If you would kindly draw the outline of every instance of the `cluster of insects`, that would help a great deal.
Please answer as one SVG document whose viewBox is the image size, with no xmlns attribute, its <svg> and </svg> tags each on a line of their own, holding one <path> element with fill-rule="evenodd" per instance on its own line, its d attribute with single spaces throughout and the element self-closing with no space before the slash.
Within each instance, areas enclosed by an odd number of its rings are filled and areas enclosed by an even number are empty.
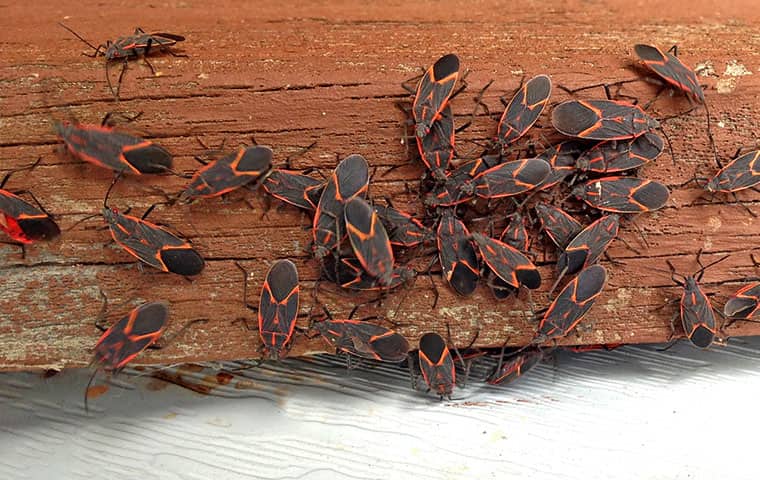
<svg viewBox="0 0 760 480">
<path fill-rule="evenodd" d="M 411 102 L 400 106 L 407 114 L 405 138 L 418 146 L 411 156 L 426 166 L 419 193 L 424 214 L 417 216 L 369 197 L 370 164 L 357 153 L 343 158 L 327 178 L 315 178 L 304 172 L 272 167 L 273 150 L 261 145 L 246 146 L 201 166 L 183 191 L 167 196 L 168 205 L 183 204 L 224 195 L 237 189 L 264 190 L 268 195 L 312 215 L 310 252 L 320 265 L 321 281 L 333 283 L 345 291 L 378 291 L 378 301 L 421 275 L 432 275 L 434 264 L 453 291 L 464 297 L 471 295 L 483 278 L 496 300 L 517 299 L 524 291 L 533 310 L 530 293 L 543 284 L 531 247 L 530 231 L 539 230 L 556 246 L 556 279 L 549 293 L 558 292 L 545 308 L 533 311 L 538 324 L 532 341 L 520 348 L 458 349 L 436 331 L 422 334 L 415 348 L 401 333 L 368 319 L 333 319 L 329 312 L 311 318 L 305 337 L 320 336 L 338 352 L 361 359 L 408 364 L 414 388 L 425 388 L 449 399 L 458 382 L 474 360 L 484 356 L 498 357 L 498 364 L 485 381 L 496 384 L 512 381 L 530 370 L 583 320 L 606 285 L 608 272 L 599 262 L 625 222 L 635 225 L 631 217 L 663 208 L 670 197 L 666 185 L 637 176 L 638 168 L 657 159 L 669 142 L 657 133 L 662 125 L 637 104 L 612 98 L 607 87 L 607 99 L 571 100 L 554 105 L 550 115 L 553 128 L 566 139 L 537 153 L 533 144 L 521 149 L 517 145 L 540 118 L 552 95 L 552 79 L 540 74 L 523 83 L 506 103 L 492 140 L 476 155 L 459 155 L 455 128 L 451 102 L 463 89 L 459 58 L 451 53 L 440 58 L 417 79 Z M 115 172 L 115 178 L 106 192 L 101 215 L 115 243 L 146 266 L 190 278 L 203 273 L 204 257 L 183 236 L 146 219 L 152 207 L 139 217 L 109 206 L 108 199 L 113 187 L 122 177 L 175 173 L 171 153 L 154 142 L 118 131 L 105 121 L 99 125 L 59 121 L 55 126 L 63 154 Z M 300 308 L 300 287 L 297 267 L 288 259 L 274 262 L 266 275 L 257 306 L 247 303 L 249 274 L 243 267 L 243 304 L 255 312 L 264 355 L 275 361 L 286 356 L 295 339 Z M 95 345 L 93 363 L 106 372 L 116 373 L 147 348 L 157 347 L 168 323 L 169 304 L 151 301 L 136 308 L 106 330 Z M 33 203 L 4 188 L 12 172 L 0 182 L 0 229 L 20 245 L 57 238 L 62 233 L 51 214 L 27 191 Z M 680 276 L 669 263 L 671 277 L 684 288 L 679 314 L 684 334 L 696 347 L 707 348 L 721 335 L 710 300 L 698 284 L 705 269 L 724 257 L 691 275 Z M 673 52 L 646 45 L 635 45 L 635 54 L 667 87 L 684 93 L 689 101 L 706 107 L 704 94 L 695 74 Z M 112 90 L 117 97 L 129 58 L 144 58 L 153 51 L 167 51 L 184 37 L 166 33 L 148 34 L 138 28 L 133 35 L 92 48 L 108 62 L 124 61 L 117 88 Z M 706 192 L 731 194 L 760 185 L 759 150 L 738 156 L 702 183 Z M 760 307 L 760 283 L 742 287 L 726 303 L 722 312 L 730 321 L 754 319 Z M 421 254 L 431 257 L 427 271 L 417 271 L 401 260 Z M 582 222 L 562 207 L 574 198 L 585 204 Z M 486 105 L 476 97 L 476 110 Z M 587 87 L 568 92 L 574 96 Z"/>
</svg>

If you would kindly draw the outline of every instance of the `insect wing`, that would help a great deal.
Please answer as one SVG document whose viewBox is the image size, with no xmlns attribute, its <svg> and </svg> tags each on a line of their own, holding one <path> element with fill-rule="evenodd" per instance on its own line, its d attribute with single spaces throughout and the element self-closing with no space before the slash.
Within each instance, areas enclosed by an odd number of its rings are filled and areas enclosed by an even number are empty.
<svg viewBox="0 0 760 480">
<path fill-rule="evenodd" d="M 366 160 L 360 155 L 353 154 L 347 157 L 340 162 L 325 186 L 316 209 L 313 224 L 313 234 L 315 249 L 315 254 L 319 259 L 336 248 L 345 230 L 345 223 L 343 211 L 345 203 L 352 198 L 366 195 L 369 181 L 369 168 Z"/>
<path fill-rule="evenodd" d="M 293 334 L 299 309 L 299 286 L 298 273 L 295 265 L 289 260 L 280 260 L 274 263 L 267 274 L 261 293 L 258 315 L 259 332 L 262 341 L 275 358 L 279 358 Z"/>
<path fill-rule="evenodd" d="M 705 102 L 703 91 L 697 79 L 695 72 L 685 65 L 675 56 L 667 52 L 662 52 L 658 47 L 641 44 L 636 44 L 634 48 L 635 53 L 644 64 L 667 82 L 672 85 L 689 94 L 701 103 Z"/>
<path fill-rule="evenodd" d="M 354 198 L 345 204 L 344 210 L 347 233 L 354 253 L 366 271 L 371 275 L 380 279 L 382 284 L 389 284 L 393 270 L 394 256 L 388 235 L 376 211 L 362 198 Z"/>
<path fill-rule="evenodd" d="M 662 152 L 664 146 L 662 138 L 655 133 L 649 132 L 634 139 L 623 141 L 611 141 L 603 142 L 590 149 L 579 157 L 575 165 L 578 170 L 599 173 L 613 173 L 638 168 L 651 161 L 655 160 Z"/>
<path fill-rule="evenodd" d="M 593 265 L 581 271 L 571 282 L 569 282 L 563 289 L 548 308 L 538 326 L 537 340 L 540 344 L 551 339 L 565 336 L 577 325 L 592 306 L 603 289 L 606 282 L 606 270 L 600 265 Z"/>
<path fill-rule="evenodd" d="M 472 237 L 478 247 L 482 257 L 489 267 L 496 275 L 513 288 L 518 288 L 522 285 L 530 289 L 539 288 L 541 281 L 540 275 L 535 265 L 523 254 L 512 246 L 475 232 Z"/>
<path fill-rule="evenodd" d="M 444 340 L 440 335 L 433 333 L 426 333 L 420 338 L 419 345 L 419 359 L 420 369 L 424 379 L 430 389 L 442 396 L 448 396 L 452 393 L 456 378 L 455 373 L 455 366 L 449 350 Z"/>
<path fill-rule="evenodd" d="M 189 185 L 179 199 L 186 201 L 196 197 L 208 198 L 223 195 L 257 180 L 271 168 L 272 150 L 267 147 L 258 146 L 252 147 L 243 147 L 237 152 L 210 163 L 199 170 L 193 177 Z"/>
<path fill-rule="evenodd" d="M 551 94 L 551 79 L 545 75 L 538 75 L 527 82 L 519 89 L 506 108 L 500 120 L 498 127 L 498 140 L 504 146 L 511 144 L 524 135 L 535 123 L 541 114 L 548 101 Z"/>
<path fill-rule="evenodd" d="M 711 345 L 716 335 L 716 322 L 712 306 L 707 296 L 702 290 L 694 277 L 687 276 L 685 285 L 680 304 L 680 313 L 684 331 L 691 342 L 699 348 L 706 348 Z"/>
<path fill-rule="evenodd" d="M 316 208 L 324 188 L 324 182 L 302 174 L 292 171 L 280 169 L 274 169 L 266 178 L 262 185 L 265 191 L 274 197 L 282 201 L 303 209 L 312 211 L 317 209 Z"/>
<path fill-rule="evenodd" d="M 459 73 L 460 62 L 457 56 L 453 54 L 449 54 L 442 57 L 432 66 L 428 69 L 421 79 L 416 93 L 412 108 L 413 117 L 417 125 L 416 132 L 416 137 L 423 137 L 430 133 L 434 121 L 437 120 L 453 92 Z"/>
<path fill-rule="evenodd" d="M 555 107 L 552 113 L 552 123 L 556 130 L 567 136 L 592 140 L 623 140 L 637 137 L 654 128 L 659 127 L 659 123 L 647 115 L 640 107 L 626 102 L 609 100 L 591 100 L 587 101 L 571 100 L 562 103 Z"/>
<path fill-rule="evenodd" d="M 708 191 L 727 193 L 735 192 L 754 187 L 760 183 L 760 150 L 750 152 L 739 157 L 723 167 L 708 183 L 706 187 Z"/>
<path fill-rule="evenodd" d="M 475 187 L 475 194 L 483 198 L 491 199 L 517 195 L 528 191 L 540 185 L 552 171 L 550 165 L 542 159 L 534 158 L 502 163 L 491 168 L 477 175 L 473 180 Z"/>
<path fill-rule="evenodd" d="M 494 385 L 511 383 L 524 375 L 538 365 L 544 357 L 544 353 L 541 349 L 535 348 L 523 351 L 501 364 L 501 368 L 497 365 L 487 379 L 487 383 Z"/>
<path fill-rule="evenodd" d="M 450 105 L 447 104 L 441 112 L 440 117 L 435 123 L 431 129 L 430 133 L 421 138 L 417 136 L 417 144 L 421 159 L 428 169 L 435 175 L 441 176 L 448 169 L 450 161 L 454 156 L 455 134 L 453 119 L 453 115 L 451 111 Z"/>
<path fill-rule="evenodd" d="M 556 246 L 564 250 L 571 240 L 583 230 L 582 224 L 565 212 L 557 207 L 547 204 L 541 203 L 536 205 L 535 209 L 541 223 L 542 228 Z"/>
<path fill-rule="evenodd" d="M 732 295 L 727 301 L 724 307 L 724 313 L 727 318 L 750 319 L 758 315 L 760 304 L 760 283 L 753 283 L 742 288 Z"/>
<path fill-rule="evenodd" d="M 469 239 L 469 233 L 465 225 L 451 214 L 447 214 L 442 217 L 438 227 L 437 234 L 439 257 L 444 277 L 457 293 L 463 296 L 468 296 L 472 294 L 477 286 L 477 282 L 479 278 L 479 267 L 475 247 Z"/>
<path fill-rule="evenodd" d="M 109 328 L 99 339 L 94 349 L 94 358 L 95 363 L 101 364 L 105 370 L 114 371 L 122 368 L 140 353 L 158 340 L 163 333 L 168 317 L 168 304 L 164 302 L 150 302 L 142 305 L 131 312 Z"/>
<path fill-rule="evenodd" d="M 603 255 L 607 248 L 617 236 L 619 229 L 619 217 L 613 214 L 604 216 L 584 229 L 572 239 L 558 259 L 557 271 L 573 274 L 597 261 Z"/>
<path fill-rule="evenodd" d="M 0 230 L 5 231 L 13 240 L 23 243 L 31 243 L 35 241 L 46 241 L 54 239 L 60 235 L 60 228 L 49 215 L 20 197 L 10 192 L 0 189 Z"/>
<path fill-rule="evenodd" d="M 391 244 L 404 247 L 413 247 L 432 237 L 432 232 L 419 221 L 407 213 L 389 206 L 374 205 L 373 207 L 383 223 L 389 236 Z"/>
<path fill-rule="evenodd" d="M 575 188 L 572 193 L 582 199 L 591 206 L 600 210 L 616 213 L 638 213 L 652 211 L 662 208 L 666 203 L 669 197 L 669 192 L 666 186 L 658 182 L 632 177 L 608 177 L 603 179 L 592 180 Z"/>
</svg>

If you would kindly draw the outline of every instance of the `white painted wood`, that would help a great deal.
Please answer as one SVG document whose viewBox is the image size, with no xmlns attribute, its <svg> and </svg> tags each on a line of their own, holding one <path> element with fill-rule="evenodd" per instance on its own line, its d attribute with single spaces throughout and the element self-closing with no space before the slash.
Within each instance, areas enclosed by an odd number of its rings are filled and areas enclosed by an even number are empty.
<svg viewBox="0 0 760 480">
<path fill-rule="evenodd" d="M 122 376 L 117 383 L 132 386 L 129 390 L 112 386 L 106 394 L 90 401 L 90 415 L 85 414 L 81 400 L 89 371 L 68 371 L 46 380 L 35 374 L 0 374 L 0 479 L 156 478 L 177 479 L 475 479 L 524 477 L 534 479 L 756 479 L 754 434 L 760 426 L 757 404 L 760 392 L 760 338 L 702 352 L 682 342 L 664 353 L 652 347 L 625 347 L 612 352 L 561 353 L 509 387 L 491 388 L 472 380 L 466 389 L 455 392 L 456 401 L 444 402 L 411 390 L 405 370 L 393 367 L 362 367 L 349 372 L 327 357 L 264 366 L 240 372 L 227 386 L 215 389 L 212 395 L 201 395 L 175 386 L 154 390 L 162 383 L 146 376 Z M 219 371 L 209 367 L 193 375 L 197 382 Z M 484 367 L 475 370 L 474 377 L 485 373 Z M 235 369 L 242 364 L 224 364 Z"/>
</svg>

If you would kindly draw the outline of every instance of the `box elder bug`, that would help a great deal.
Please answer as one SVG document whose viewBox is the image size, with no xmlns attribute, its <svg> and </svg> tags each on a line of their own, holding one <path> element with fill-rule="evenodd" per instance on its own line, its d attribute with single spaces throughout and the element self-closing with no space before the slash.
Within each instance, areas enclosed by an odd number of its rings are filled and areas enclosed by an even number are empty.
<svg viewBox="0 0 760 480">
<path fill-rule="evenodd" d="M 347 234 L 354 253 L 366 272 L 378 279 L 381 285 L 387 285 L 391 283 L 395 260 L 391 244 L 387 233 L 376 211 L 363 199 L 357 197 L 348 201 L 344 208 L 344 214 Z"/>
<path fill-rule="evenodd" d="M 323 338 L 339 352 L 347 353 L 362 358 L 384 362 L 399 363 L 407 358 L 409 349 L 408 340 L 402 335 L 390 329 L 361 320 L 336 320 L 329 319 L 314 323 L 312 327 L 320 333 Z"/>
<path fill-rule="evenodd" d="M 344 206 L 350 200 L 355 197 L 366 197 L 369 181 L 369 167 L 366 160 L 360 155 L 354 154 L 348 156 L 340 162 L 328 180 L 320 198 L 313 220 L 313 246 L 314 256 L 318 259 L 322 259 L 330 252 L 338 248 L 345 231 Z"/>
<path fill-rule="evenodd" d="M 584 152 L 577 160 L 575 164 L 576 169 L 583 172 L 604 173 L 614 173 L 638 168 L 647 163 L 654 160 L 662 153 L 664 145 L 662 138 L 653 132 L 648 132 L 638 137 L 625 141 L 605 141 Z"/>
<path fill-rule="evenodd" d="M 457 293 L 463 296 L 470 296 L 476 288 L 480 273 L 479 265 L 476 252 L 469 232 L 463 222 L 455 217 L 453 212 L 445 211 L 441 219 L 437 231 L 437 242 L 439 257 L 443 275 L 446 280 Z"/>
<path fill-rule="evenodd" d="M 635 138 L 649 131 L 660 127 L 659 122 L 649 116 L 638 106 L 627 102 L 611 100 L 570 100 L 557 105 L 552 112 L 552 123 L 555 129 L 566 136 L 591 140 L 623 140 Z"/>
<path fill-rule="evenodd" d="M 246 307 L 257 312 L 258 328 L 264 354 L 274 360 L 278 360 L 285 357 L 292 345 L 291 340 L 294 332 L 299 310 L 299 279 L 297 269 L 294 263 L 289 260 L 278 260 L 270 268 L 267 274 L 263 285 L 258 309 L 247 303 L 248 275 L 247 271 L 236 262 L 236 266 L 244 273 L 244 279 L 243 302 Z"/>
<path fill-rule="evenodd" d="M 521 286 L 531 289 L 537 289 L 541 283 L 541 278 L 537 268 L 528 257 L 510 245 L 478 233 L 473 233 L 471 237 L 478 247 L 484 261 L 488 266 L 499 278 L 505 282 L 510 290 L 516 290 Z"/>
<path fill-rule="evenodd" d="M 294 171 L 282 169 L 274 169 L 267 175 L 262 184 L 262 188 L 268 193 L 277 199 L 305 210 L 315 211 L 317 207 L 325 185 L 325 182 Z"/>
<path fill-rule="evenodd" d="M 52 241 L 60 235 L 60 228 L 49 213 L 47 213 L 31 192 L 25 191 L 12 192 L 4 189 L 7 182 L 15 171 L 7 173 L 0 183 L 0 230 L 6 233 L 12 240 L 20 245 L 22 250 L 22 257 L 25 257 L 25 245 L 39 241 Z M 28 194 L 37 205 L 33 205 L 18 195 Z M 22 168 L 24 170 L 33 168 L 41 161 L 41 157 L 32 166 Z"/>
<path fill-rule="evenodd" d="M 226 194 L 236 189 L 260 180 L 271 168 L 273 153 L 270 148 L 263 146 L 252 146 L 250 147 L 241 147 L 237 152 L 207 164 L 196 172 L 187 188 L 180 194 L 179 201 L 188 202 L 198 198 L 210 198 Z"/>
<path fill-rule="evenodd" d="M 550 291 L 552 293 L 565 274 L 573 274 L 597 262 L 617 236 L 619 229 L 619 215 L 611 214 L 602 217 L 585 228 L 570 241 L 558 258 L 557 265 L 558 277 Z"/>
<path fill-rule="evenodd" d="M 511 220 L 505 228 L 499 238 L 500 241 L 514 248 L 523 253 L 528 252 L 530 240 L 525 223 L 525 218 L 516 211 L 511 216 Z M 509 297 L 514 290 L 505 282 L 500 278 L 494 274 L 488 281 L 491 290 L 494 296 L 498 300 L 502 300 Z"/>
<path fill-rule="evenodd" d="M 501 163 L 482 172 L 473 178 L 468 188 L 462 188 L 465 194 L 472 192 L 481 198 L 492 199 L 518 195 L 538 187 L 547 178 L 551 171 L 551 167 L 544 159 L 534 158 Z"/>
<path fill-rule="evenodd" d="M 508 384 L 520 378 L 539 364 L 545 355 L 543 350 L 539 348 L 531 348 L 518 352 L 504 362 L 504 351 L 502 351 L 497 365 L 487 378 L 486 382 L 492 385 Z"/>
<path fill-rule="evenodd" d="M 507 106 L 498 124 L 497 142 L 502 149 L 518 140 L 535 124 L 547 103 L 551 94 L 551 79 L 546 75 L 539 75 L 532 78 L 520 87 Z"/>
<path fill-rule="evenodd" d="M 606 269 L 600 265 L 593 265 L 584 269 L 570 282 L 566 285 L 553 301 L 544 314 L 539 323 L 536 336 L 533 341 L 533 345 L 541 344 L 553 339 L 567 336 L 578 324 L 593 305 L 596 299 L 602 291 L 606 283 Z"/>
<path fill-rule="evenodd" d="M 598 210 L 616 213 L 639 213 L 653 211 L 664 207 L 669 198 L 669 192 L 666 186 L 655 181 L 623 176 L 619 177 L 609 177 L 591 180 L 574 188 L 572 194 Z"/>
<path fill-rule="evenodd" d="M 568 176 L 574 173 L 576 169 L 576 161 L 582 153 L 588 149 L 588 143 L 576 140 L 569 140 L 550 147 L 535 158 L 541 159 L 549 163 L 551 170 L 549 174 L 536 189 L 540 191 L 546 190 L 556 185 L 561 182 Z"/>
<path fill-rule="evenodd" d="M 728 258 L 726 255 L 707 265 L 702 265 L 701 260 L 701 249 L 697 256 L 697 261 L 700 266 L 699 270 L 691 275 L 679 275 L 670 260 L 666 260 L 670 269 L 671 279 L 677 284 L 683 287 L 683 291 L 679 304 L 679 314 L 684 332 L 693 345 L 703 349 L 708 348 L 713 342 L 718 333 L 714 310 L 708 297 L 701 288 L 699 284 L 706 269 Z M 671 329 L 675 331 L 674 318 L 671 322 Z"/>
<path fill-rule="evenodd" d="M 426 135 L 417 141 L 419 154 L 421 159 L 429 171 L 432 178 L 436 183 L 443 183 L 446 179 L 446 172 L 455 153 L 455 135 L 456 131 L 454 127 L 453 116 L 450 105 L 446 104 L 429 134 Z"/>
<path fill-rule="evenodd" d="M 90 365 L 98 366 L 90 378 L 86 387 L 84 399 L 85 410 L 88 411 L 88 400 L 90 392 L 90 387 L 96 375 L 99 370 L 115 375 L 137 356 L 148 348 L 162 348 L 170 343 L 180 335 L 188 328 L 194 324 L 208 320 L 202 319 L 191 320 L 169 338 L 165 337 L 161 338 L 167 327 L 169 312 L 169 303 L 162 301 L 145 303 L 135 308 L 107 329 L 100 324 L 104 319 L 107 306 L 107 297 L 101 292 L 104 301 L 98 320 L 95 324 L 97 328 L 104 332 L 97 342 L 93 350 L 94 355 Z"/>
<path fill-rule="evenodd" d="M 704 93 L 698 82 L 695 72 L 678 59 L 676 55 L 669 52 L 672 50 L 675 54 L 675 45 L 670 51 L 664 52 L 657 47 L 643 44 L 638 44 L 634 46 L 634 51 L 644 65 L 650 69 L 669 84 L 679 89 L 689 95 L 700 103 L 705 103 Z"/>
<path fill-rule="evenodd" d="M 418 354 L 420 370 L 424 379 L 430 390 L 436 393 L 441 399 L 446 398 L 450 400 L 456 380 L 455 365 L 449 349 L 444 339 L 436 333 L 430 332 L 425 334 L 420 338 Z"/>
<path fill-rule="evenodd" d="M 757 316 L 760 311 L 760 283 L 753 283 L 743 287 L 732 295 L 727 301 L 724 306 L 724 315 L 733 321 L 740 320 L 752 319 Z"/>
<path fill-rule="evenodd" d="M 328 256 L 323 260 L 322 271 L 328 280 L 347 290 L 364 291 L 392 290 L 411 280 L 415 275 L 414 271 L 406 267 L 395 267 L 391 276 L 389 283 L 383 284 L 378 278 L 373 276 L 366 272 L 358 259 L 351 257 L 342 257 L 339 259 L 333 256 Z"/>
<path fill-rule="evenodd" d="M 438 119 L 452 94 L 459 75 L 460 60 L 455 54 L 449 54 L 440 58 L 428 69 L 420 80 L 415 96 L 412 108 L 413 117 L 416 123 L 415 133 L 418 138 L 424 137 L 430 133 L 434 123 Z"/>
<path fill-rule="evenodd" d="M 427 239 L 432 237 L 432 232 L 417 219 L 408 213 L 395 208 L 391 206 L 373 205 L 373 208 L 383 223 L 389 236 L 391 245 L 409 248 L 416 246 L 422 243 Z"/>
<path fill-rule="evenodd" d="M 755 150 L 742 155 L 738 157 L 726 165 L 706 184 L 705 189 L 710 192 L 729 193 L 734 193 L 745 189 L 757 187 L 760 182 L 760 150 Z"/>
<path fill-rule="evenodd" d="M 121 83 L 130 58 L 141 58 L 149 67 L 152 74 L 156 75 L 155 69 L 146 57 L 157 48 L 162 52 L 167 52 L 174 56 L 183 57 L 187 56 L 174 53 L 168 47 L 174 46 L 179 42 L 184 41 L 185 37 L 175 34 L 163 32 L 147 33 L 139 27 L 135 29 L 133 35 L 119 37 L 114 41 L 109 40 L 104 44 L 96 46 L 92 44 L 66 25 L 59 22 L 60 25 L 74 35 L 80 40 L 95 50 L 93 54 L 87 55 L 94 58 L 100 55 L 104 56 L 106 63 L 106 78 L 111 92 L 118 100 Z M 114 91 L 110 78 L 109 71 L 110 64 L 117 61 L 122 61 L 123 63 L 116 90 Z"/>
<path fill-rule="evenodd" d="M 169 272 L 184 276 L 191 276 L 198 275 L 203 270 L 205 263 L 202 257 L 187 240 L 183 240 L 166 229 L 145 220 L 146 216 L 150 213 L 155 205 L 149 208 L 141 218 L 121 213 L 117 209 L 108 207 L 108 198 L 113 187 L 119 179 L 118 175 L 111 184 L 104 200 L 102 215 L 107 224 L 113 239 L 121 248 L 144 263 L 165 272 Z"/>
<path fill-rule="evenodd" d="M 110 373 L 116 373 L 143 351 L 156 343 L 163 333 L 168 320 L 169 308 L 167 302 L 149 302 L 134 309 L 104 332 L 94 347 L 94 355 L 91 365 L 96 365 L 103 370 Z M 88 410 L 87 401 L 88 397 L 87 393 L 98 370 L 97 368 L 88 382 L 85 392 L 85 409 Z"/>
<path fill-rule="evenodd" d="M 560 208 L 544 203 L 540 203 L 535 206 L 536 212 L 541 224 L 541 228 L 558 248 L 564 250 L 567 245 L 583 228 L 582 224 Z"/>
<path fill-rule="evenodd" d="M 151 174 L 170 172 L 172 168 L 172 156 L 167 150 L 151 141 L 116 131 L 111 127 L 104 125 L 74 124 L 67 122 L 55 122 L 55 129 L 58 135 L 64 143 L 66 151 L 74 157 L 100 167 L 110 169 L 118 173 Z"/>
</svg>

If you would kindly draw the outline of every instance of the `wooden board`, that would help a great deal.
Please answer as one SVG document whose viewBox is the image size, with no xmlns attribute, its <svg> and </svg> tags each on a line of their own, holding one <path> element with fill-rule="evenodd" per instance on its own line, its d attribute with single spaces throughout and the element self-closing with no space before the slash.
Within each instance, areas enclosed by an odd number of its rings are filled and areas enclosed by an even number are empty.
<svg viewBox="0 0 760 480">
<path fill-rule="evenodd" d="M 362 153 L 376 170 L 370 193 L 375 197 L 392 196 L 398 206 L 418 210 L 415 188 L 423 169 L 411 164 L 385 173 L 406 160 L 401 138 L 403 115 L 393 103 L 408 98 L 399 85 L 446 52 L 457 52 L 467 69 L 470 88 L 453 102 L 458 125 L 468 119 L 476 92 L 491 79 L 495 81 L 484 97 L 492 112 L 500 111 L 498 97 L 514 90 L 525 76 L 548 73 L 555 83 L 572 87 L 634 77 L 632 47 L 635 43 L 678 44 L 683 60 L 700 70 L 712 116 L 715 141 L 724 160 L 740 146 L 755 144 L 759 90 L 756 26 L 758 13 L 747 0 L 714 10 L 712 2 L 680 3 L 660 2 L 645 11 L 622 2 L 525 2 L 507 9 L 490 0 L 465 9 L 457 2 L 408 2 L 379 6 L 347 2 L 317 3 L 295 9 L 278 2 L 223 2 L 83 6 L 75 2 L 43 2 L 32 8 L 17 4 L 0 5 L 5 22 L 0 63 L 0 166 L 5 171 L 33 162 L 41 154 L 44 162 L 30 174 L 14 175 L 7 188 L 32 190 L 66 230 L 85 216 L 98 213 L 111 175 L 106 171 L 57 155 L 52 120 L 72 118 L 97 123 L 108 111 L 144 112 L 138 121 L 122 127 L 159 142 L 174 153 L 178 170 L 189 174 L 198 167 L 192 156 L 203 153 L 196 136 L 213 146 L 225 139 L 228 147 L 256 141 L 273 147 L 277 164 L 315 140 L 316 148 L 291 160 L 295 169 L 317 168 L 327 173 L 338 157 Z M 144 362 L 176 362 L 257 357 L 259 340 L 234 319 L 250 315 L 240 302 L 242 276 L 232 262 L 237 260 L 250 269 L 256 291 L 273 259 L 293 258 L 303 278 L 303 314 L 316 304 L 309 293 L 317 276 L 317 264 L 307 256 L 309 218 L 290 207 L 267 208 L 262 195 L 247 195 L 253 210 L 239 197 L 195 203 L 188 208 L 157 208 L 150 219 L 172 225 L 191 239 L 208 260 L 206 271 L 191 283 L 169 275 L 139 270 L 131 258 L 112 244 L 97 218 L 74 228 L 53 244 L 31 246 L 24 260 L 15 246 L 0 247 L 0 369 L 59 368 L 86 364 L 98 333 L 92 324 L 100 308 L 99 289 L 108 295 L 114 317 L 129 310 L 118 303 L 163 299 L 171 301 L 173 330 L 190 318 L 207 317 L 210 321 L 191 330 L 166 349 L 144 355 Z M 706 136 L 704 109 L 664 122 L 677 160 L 665 155 L 641 174 L 665 182 L 674 190 L 667 208 L 635 220 L 650 244 L 647 249 L 629 224 L 610 251 L 610 285 L 570 343 L 661 342 L 669 337 L 674 306 L 654 310 L 680 293 L 661 270 L 669 257 L 684 273 L 696 270 L 695 253 L 704 248 L 707 262 L 728 253 L 732 256 L 706 273 L 703 283 L 719 304 L 747 278 L 759 276 L 748 255 L 757 245 L 760 222 L 731 198 L 698 199 L 700 190 L 680 184 L 716 171 Z M 478 345 L 522 344 L 534 333 L 527 298 L 496 304 L 484 285 L 469 299 L 458 298 L 436 278 L 441 296 L 434 310 L 428 279 L 420 278 L 411 289 L 389 296 L 378 310 L 361 311 L 391 317 L 412 340 L 431 329 L 445 334 L 447 322 L 458 345 L 466 344 L 479 328 Z M 115 103 L 106 85 L 102 60 L 80 55 L 86 47 L 57 24 L 61 20 L 95 43 L 129 33 L 138 25 L 149 31 L 175 32 L 188 36 L 180 51 L 189 57 L 152 56 L 158 77 L 136 61 L 126 71 L 120 102 Z M 113 193 L 111 205 L 140 212 L 161 198 L 151 187 L 174 193 L 185 183 L 182 178 L 162 176 L 121 183 Z M 495 121 L 481 113 L 458 140 L 462 149 L 473 150 L 494 133 Z M 336 317 L 346 315 L 363 297 L 336 295 L 327 287 L 318 295 Z M 684 98 L 664 95 L 652 109 L 659 118 L 689 108 Z M 648 100 L 659 90 L 656 85 L 640 83 L 626 86 L 624 93 Z M 321 340 L 298 337 L 292 355 L 326 349 Z M 738 196 L 750 210 L 760 214 L 760 195 L 751 191 Z M 729 329 L 731 336 L 758 333 L 760 328 L 746 323 Z M 545 115 L 534 139 L 553 138 Z M 538 308 L 548 303 L 546 293 L 531 298 Z M 551 280 L 551 257 L 547 257 L 541 273 Z M 569 98 L 556 88 L 553 102 Z"/>
</svg>

